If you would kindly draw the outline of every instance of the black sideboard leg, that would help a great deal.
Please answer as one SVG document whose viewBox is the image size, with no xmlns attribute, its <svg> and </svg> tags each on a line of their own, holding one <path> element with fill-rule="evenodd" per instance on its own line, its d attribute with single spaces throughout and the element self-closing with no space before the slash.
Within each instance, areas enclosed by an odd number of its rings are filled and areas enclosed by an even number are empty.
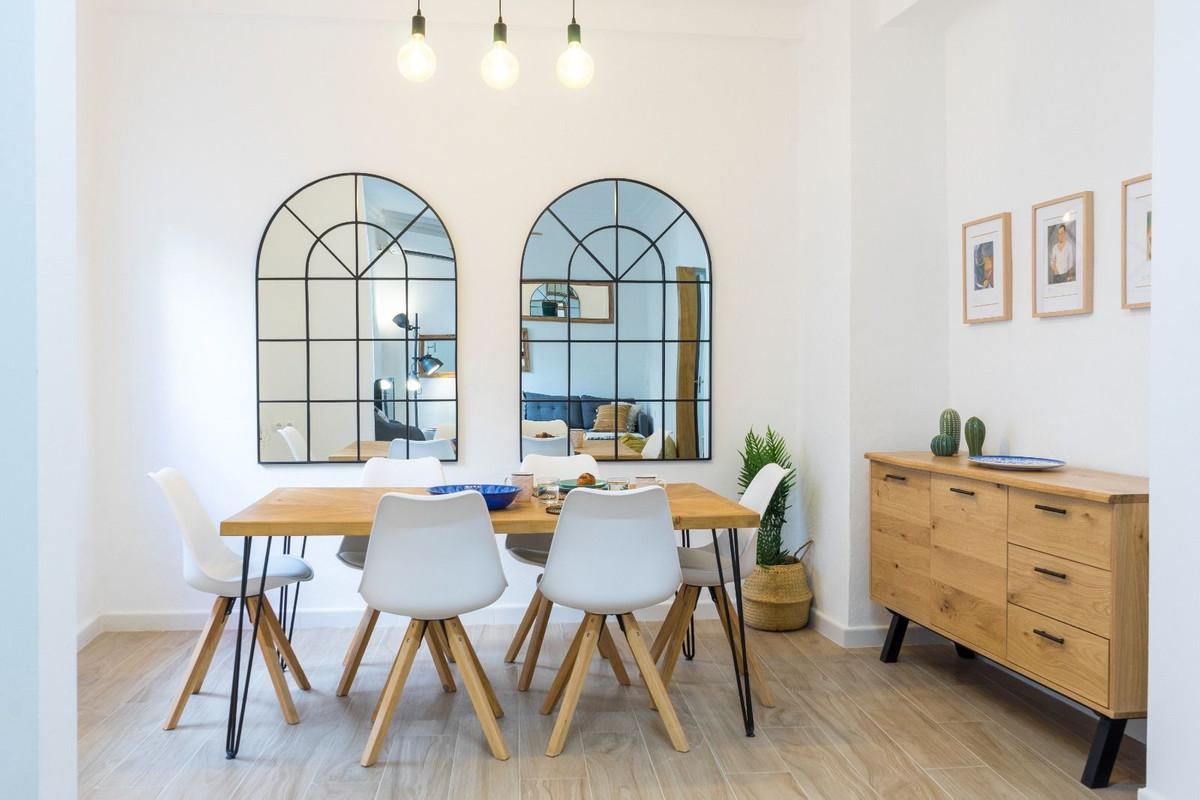
<svg viewBox="0 0 1200 800">
<path fill-rule="evenodd" d="M 958 657 L 964 659 L 972 659 L 976 657 L 976 653 L 972 650 L 958 643 L 954 643 L 955 650 Z"/>
<path fill-rule="evenodd" d="M 909 622 L 907 617 L 892 611 L 892 617 L 883 647 L 880 656 L 880 660 L 885 663 L 893 663 L 897 660 Z"/>
<path fill-rule="evenodd" d="M 1086 787 L 1096 789 L 1106 787 L 1110 781 L 1111 774 L 1125 731 L 1127 719 L 1113 719 L 1100 715 L 1081 781 Z"/>
</svg>

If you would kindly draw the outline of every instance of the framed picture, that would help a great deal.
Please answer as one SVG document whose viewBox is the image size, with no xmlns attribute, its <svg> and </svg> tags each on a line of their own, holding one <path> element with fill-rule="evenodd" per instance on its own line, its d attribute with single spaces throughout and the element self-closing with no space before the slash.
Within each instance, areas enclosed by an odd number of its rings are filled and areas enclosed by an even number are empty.
<svg viewBox="0 0 1200 800">
<path fill-rule="evenodd" d="M 1011 213 L 1005 212 L 962 224 L 962 252 L 963 324 L 969 324 L 1012 319 L 1011 261 Z"/>
<path fill-rule="evenodd" d="M 525 321 L 538 321 L 584 323 L 613 323 L 613 281 L 578 281 L 562 282 L 533 280 L 521 282 L 521 318 Z"/>
<path fill-rule="evenodd" d="M 1093 193 L 1088 191 L 1059 198 L 1035 205 L 1032 210 L 1032 239 L 1033 315 L 1037 318 L 1091 313 L 1093 309 Z"/>
<path fill-rule="evenodd" d="M 529 330 L 526 328 L 522 328 L 521 333 L 520 354 L 521 372 L 532 372 L 532 367 L 531 355 L 529 343 Z"/>
<path fill-rule="evenodd" d="M 1151 303 L 1152 201 L 1152 174 L 1146 174 L 1122 182 L 1122 307 L 1128 309 L 1149 308 Z"/>
</svg>

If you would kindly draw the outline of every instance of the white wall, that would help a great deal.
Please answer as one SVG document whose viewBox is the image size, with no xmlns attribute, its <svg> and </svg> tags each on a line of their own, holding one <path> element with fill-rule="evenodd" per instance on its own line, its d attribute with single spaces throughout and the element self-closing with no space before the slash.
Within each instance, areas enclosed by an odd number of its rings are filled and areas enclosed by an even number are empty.
<svg viewBox="0 0 1200 800">
<path fill-rule="evenodd" d="M 1146 475 L 1148 455 L 1150 311 L 1121 309 L 1120 230 L 1121 181 L 1151 171 L 1153 0 L 1089 3 L 1066 0 L 1014 0 L 974 5 L 959 15 L 946 31 L 946 237 L 950 393 L 948 403 L 966 417 L 979 416 L 987 426 L 986 451 L 1057 456 L 1082 466 Z M 1034 320 L 1031 295 L 1031 205 L 1084 190 L 1095 191 L 1095 312 L 1085 316 Z M 961 321 L 961 259 L 959 235 L 961 223 L 1003 211 L 1012 212 L 1013 321 L 965 326 Z M 934 432 L 935 414 L 929 420 L 930 436 Z"/>
<path fill-rule="evenodd" d="M 333 171 L 365 170 L 396 178 L 418 192 L 442 214 L 458 255 L 462 461 L 447 470 L 452 478 L 497 479 L 517 466 L 518 324 L 512 311 L 525 235 L 542 208 L 562 191 L 587 179 L 627 175 L 661 186 L 688 207 L 709 238 L 716 291 L 714 460 L 662 466 L 669 479 L 695 479 L 732 495 L 744 430 L 773 424 L 799 448 L 797 353 L 789 347 L 746 347 L 747 342 L 779 341 L 795 317 L 800 258 L 795 237 L 798 116 L 796 12 L 786 1 L 757 4 L 733 20 L 719 3 L 596 4 L 582 19 L 586 45 L 597 61 L 597 79 L 583 94 L 559 87 L 552 68 L 565 36 L 561 3 L 516 7 L 506 19 L 523 74 L 515 88 L 502 94 L 484 87 L 477 69 L 490 37 L 490 16 L 474 8 L 426 16 L 440 71 L 429 84 L 408 84 L 394 70 L 395 49 L 406 36 L 408 10 L 389 3 L 297 4 L 269 0 L 241 3 L 108 1 L 93 8 L 80 55 L 86 101 L 81 126 L 93 308 L 95 526 L 108 545 L 95 568 L 103 577 L 104 612 L 137 624 L 193 620 L 204 600 L 181 584 L 178 536 L 144 472 L 169 463 L 186 471 L 215 518 L 227 516 L 275 486 L 354 484 L 359 467 L 261 467 L 255 463 L 253 259 L 262 227 L 278 204 L 303 183 Z M 328 541 L 309 544 L 320 577 L 303 592 L 306 607 L 356 608 L 356 575 L 336 564 Z M 506 561 L 511 583 L 500 613 L 524 607 L 533 573 Z"/>
<path fill-rule="evenodd" d="M 1156 0 L 1154 11 L 1154 99 L 1155 257 L 1162 268 L 1155 273 L 1151 375 L 1150 475 L 1151 479 L 1149 737 L 1147 752 L 1147 787 L 1139 795 L 1145 800 L 1183 800 L 1197 795 L 1196 753 L 1200 752 L 1200 695 L 1195 686 L 1195 665 L 1200 662 L 1200 642 L 1191 612 L 1195 595 L 1195 566 L 1200 560 L 1200 539 L 1196 538 L 1194 453 L 1200 440 L 1200 424 L 1193 413 L 1200 401 L 1195 365 L 1200 362 L 1200 318 L 1196 313 L 1196 298 L 1200 296 L 1200 273 L 1191 268 L 1195 223 L 1200 207 L 1195 188 L 1200 184 L 1200 157 L 1195 143 L 1200 139 L 1200 115 L 1194 102 L 1200 79 L 1200 57 L 1194 44 L 1200 27 L 1200 6 L 1190 0 Z"/>
</svg>

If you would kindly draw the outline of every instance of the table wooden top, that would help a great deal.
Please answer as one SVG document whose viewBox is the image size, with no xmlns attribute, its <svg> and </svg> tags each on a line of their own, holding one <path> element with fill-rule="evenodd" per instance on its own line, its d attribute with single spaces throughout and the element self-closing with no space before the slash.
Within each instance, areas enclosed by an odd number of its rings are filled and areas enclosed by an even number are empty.
<svg viewBox="0 0 1200 800">
<path fill-rule="evenodd" d="M 574 454 L 590 454 L 598 461 L 605 460 L 643 460 L 642 454 L 618 440 L 586 439 L 574 450 Z M 614 459 L 614 443 L 616 448 Z"/>
<path fill-rule="evenodd" d="M 986 468 L 971 464 L 964 455 L 944 457 L 936 456 L 927 451 L 907 452 L 867 452 L 865 458 L 879 463 L 984 481 L 1011 487 L 1106 503 L 1144 503 L 1149 501 L 1149 483 L 1148 478 L 1076 467 L 1069 465 L 1060 469 L 1044 471 L 1015 471 Z"/>
<path fill-rule="evenodd" d="M 338 487 L 334 488 L 279 488 L 221 523 L 220 532 L 222 536 L 272 536 L 369 535 L 380 496 L 389 492 L 425 493 L 425 489 L 393 488 Z M 675 529 L 691 530 L 757 527 L 759 515 L 742 505 L 694 483 L 679 483 L 666 486 Z M 541 534 L 554 532 L 558 517 L 547 513 L 542 505 L 536 502 L 522 502 L 489 514 L 496 534 Z"/>
</svg>

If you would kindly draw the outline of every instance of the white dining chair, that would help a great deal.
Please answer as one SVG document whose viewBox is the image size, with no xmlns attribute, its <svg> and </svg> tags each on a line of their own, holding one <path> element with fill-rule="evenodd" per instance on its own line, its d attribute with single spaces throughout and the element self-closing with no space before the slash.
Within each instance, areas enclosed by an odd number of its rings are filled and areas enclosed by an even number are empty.
<svg viewBox="0 0 1200 800">
<path fill-rule="evenodd" d="M 666 438 L 671 437 L 671 432 L 667 431 L 656 431 L 646 438 L 642 452 L 642 459 L 660 459 Z"/>
<path fill-rule="evenodd" d="M 307 444 L 305 439 L 298 429 L 293 426 L 290 425 L 277 429 L 278 435 L 284 440 L 294 461 L 299 462 L 306 462 L 308 459 Z"/>
<path fill-rule="evenodd" d="M 418 440 L 393 439 L 389 446 L 388 458 L 395 459 L 411 459 L 431 457 L 441 460 L 453 460 L 457 457 L 451 439 Z"/>
<path fill-rule="evenodd" d="M 522 436 L 521 443 L 521 451 L 523 456 L 534 455 L 542 455 L 564 457 L 569 456 L 569 436 L 553 436 L 541 438 L 534 436 Z"/>
<path fill-rule="evenodd" d="M 548 433 L 554 436 L 567 436 L 569 432 L 568 426 L 565 421 L 556 419 L 543 421 L 525 420 L 521 420 L 521 435 L 532 437 L 540 433 Z"/>
<path fill-rule="evenodd" d="M 457 435 L 455 423 L 439 423 L 435 429 L 435 440 L 450 439 L 454 439 Z"/>
<path fill-rule="evenodd" d="M 715 604 L 740 676 L 743 662 L 739 633 L 739 618 L 724 584 L 734 580 L 731 539 L 728 532 L 720 532 L 717 540 L 721 554 L 721 570 L 717 569 L 717 558 L 712 544 L 694 548 L 678 547 L 678 556 L 682 572 L 682 584 L 650 650 L 656 664 L 665 650 L 666 659 L 661 670 L 664 682 L 669 684 L 677 663 L 683 640 L 696 607 L 701 589 L 707 588 Z M 777 489 L 789 472 L 773 462 L 764 466 L 757 472 L 739 502 L 760 515 L 764 514 Z M 741 580 L 746 580 L 756 565 L 758 528 L 738 530 Z M 750 652 L 747 645 L 746 661 L 754 694 L 765 707 L 774 707 L 773 695 L 765 679 L 757 657 Z"/>
<path fill-rule="evenodd" d="M 546 600 L 584 612 L 584 617 L 540 709 L 542 714 L 550 714 L 561 695 L 562 703 L 545 754 L 552 757 L 561 754 L 589 667 L 609 615 L 617 617 L 652 701 L 665 726 L 672 745 L 678 752 L 687 752 L 689 745 L 633 612 L 654 605 L 672 596 L 680 586 L 681 573 L 667 494 L 661 486 L 651 486 L 619 493 L 577 488 L 567 495 L 555 533 L 540 588 Z"/>
<path fill-rule="evenodd" d="M 497 720 L 504 713 L 458 617 L 463 614 L 487 607 L 500 597 L 507 585 L 494 540 L 494 534 L 484 499 L 478 492 L 466 491 L 442 496 L 387 494 L 379 500 L 359 592 L 370 607 L 411 619 L 377 705 L 373 725 L 360 763 L 369 767 L 377 760 L 416 654 L 423 639 L 429 647 L 445 685 L 444 646 L 449 645 L 493 756 L 504 761 L 510 756 Z"/>
<path fill-rule="evenodd" d="M 535 590 L 505 656 L 505 661 L 510 664 L 515 661 L 526 638 L 530 637 L 518 683 L 518 691 L 526 691 L 530 687 L 553 606 L 539 590 Z M 585 472 L 595 475 L 599 469 L 595 458 L 587 453 L 574 456 L 552 456 L 531 453 L 522 460 L 520 471 L 533 474 L 535 483 L 576 477 Z M 552 534 L 508 534 L 505 541 L 506 551 L 518 562 L 539 568 L 544 567 L 551 546 Z M 610 661 L 619 681 L 625 684 L 629 682 L 618 652 L 612 643 L 610 635 L 605 627 L 602 651 Z"/>
<path fill-rule="evenodd" d="M 194 649 L 181 687 L 173 702 L 163 728 L 170 731 L 176 727 L 191 695 L 199 693 L 219 643 L 226 620 L 241 592 L 243 559 L 222 543 L 217 529 L 192 487 L 177 469 L 168 467 L 149 474 L 165 498 L 182 536 L 184 581 L 194 589 L 215 596 L 208 620 Z M 261 567 L 249 566 L 246 605 L 252 621 L 259 616 L 257 643 L 286 722 L 295 725 L 299 718 L 280 664 L 281 656 L 300 689 L 309 690 L 310 684 L 266 596 L 267 591 L 310 580 L 314 570 L 302 559 L 287 554 L 270 558 L 264 582 Z"/>
<path fill-rule="evenodd" d="M 423 458 L 404 460 L 376 457 L 368 460 L 364 466 L 361 481 L 363 487 L 400 488 L 428 487 L 445 484 L 445 479 L 441 463 L 435 458 Z M 336 692 L 337 696 L 347 696 L 379 617 L 379 610 L 368 606 L 364 610 L 343 660 L 344 669 Z M 344 536 L 341 541 L 337 554 L 338 559 L 347 566 L 361 571 L 364 565 L 370 537 L 358 536 Z"/>
</svg>

